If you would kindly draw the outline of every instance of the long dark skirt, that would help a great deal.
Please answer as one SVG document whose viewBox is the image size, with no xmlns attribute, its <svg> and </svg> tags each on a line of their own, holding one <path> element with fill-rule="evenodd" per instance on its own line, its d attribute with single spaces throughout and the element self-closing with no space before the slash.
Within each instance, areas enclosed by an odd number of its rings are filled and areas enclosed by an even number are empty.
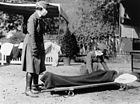
<svg viewBox="0 0 140 104">
<path fill-rule="evenodd" d="M 28 72 L 32 73 L 39 74 L 46 70 L 45 67 L 45 54 L 43 55 L 41 54 L 36 57 L 32 55 L 31 50 L 32 52 L 31 48 L 30 39 L 29 35 L 26 35 L 23 46 L 22 55 L 22 70 Z"/>
</svg>

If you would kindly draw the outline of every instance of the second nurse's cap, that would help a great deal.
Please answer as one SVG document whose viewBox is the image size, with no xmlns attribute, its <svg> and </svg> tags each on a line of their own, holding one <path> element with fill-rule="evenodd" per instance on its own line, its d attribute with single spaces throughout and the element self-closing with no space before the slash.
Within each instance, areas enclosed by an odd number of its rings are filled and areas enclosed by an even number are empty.
<svg viewBox="0 0 140 104">
<path fill-rule="evenodd" d="M 45 1 L 40 1 L 36 3 L 36 7 L 40 7 L 47 8 L 47 7 L 49 3 Z"/>
</svg>

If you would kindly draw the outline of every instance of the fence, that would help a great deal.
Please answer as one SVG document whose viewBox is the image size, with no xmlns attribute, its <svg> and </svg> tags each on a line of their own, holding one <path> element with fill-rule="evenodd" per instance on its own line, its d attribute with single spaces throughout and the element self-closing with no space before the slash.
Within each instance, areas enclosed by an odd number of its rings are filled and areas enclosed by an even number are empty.
<svg viewBox="0 0 140 104">
<path fill-rule="evenodd" d="M 52 65 L 53 63 L 53 58 L 51 54 L 50 55 L 46 55 L 45 58 L 45 64 L 49 64 Z M 7 58 L 8 56 L 1 53 L 1 57 L 0 61 L 1 65 L 2 65 L 6 64 L 8 59 Z M 19 58 L 10 60 L 10 64 L 21 64 L 21 57 Z"/>
</svg>

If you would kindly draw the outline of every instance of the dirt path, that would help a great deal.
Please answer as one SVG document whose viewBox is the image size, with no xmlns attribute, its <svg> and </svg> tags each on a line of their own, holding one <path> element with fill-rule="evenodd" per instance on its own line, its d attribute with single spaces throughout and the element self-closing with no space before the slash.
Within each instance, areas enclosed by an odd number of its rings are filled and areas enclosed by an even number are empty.
<svg viewBox="0 0 140 104">
<path fill-rule="evenodd" d="M 134 82 L 130 84 L 129 83 L 129 88 L 127 91 L 111 90 L 98 91 L 92 92 L 82 93 L 78 93 L 74 96 L 72 97 L 64 98 L 63 96 L 59 96 L 58 94 L 51 95 L 51 94 L 47 92 L 41 93 L 39 94 L 39 98 L 34 98 L 28 97 L 23 94 L 25 85 L 25 72 L 22 72 L 20 69 L 21 66 L 19 65 L 10 65 L 6 66 L 1 66 L 0 69 L 0 104 L 140 104 L 140 83 L 138 82 Z M 48 66 L 46 70 L 57 74 L 70 75 L 77 75 L 80 73 L 79 70 L 80 65 L 76 64 L 71 65 L 73 66 L 62 66 L 54 67 Z M 115 64 L 110 63 L 112 64 L 109 64 L 110 69 L 119 71 L 124 72 L 131 72 L 131 69 L 130 64 L 119 64 L 113 63 Z"/>
</svg>

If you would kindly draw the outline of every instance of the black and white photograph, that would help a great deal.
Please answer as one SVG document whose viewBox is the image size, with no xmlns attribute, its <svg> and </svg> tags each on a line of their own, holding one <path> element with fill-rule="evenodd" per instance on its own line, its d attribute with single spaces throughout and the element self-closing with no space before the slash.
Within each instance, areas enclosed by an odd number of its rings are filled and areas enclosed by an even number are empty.
<svg viewBox="0 0 140 104">
<path fill-rule="evenodd" d="M 139 15 L 140 4 L 140 0 L 0 0 L 0 104 L 140 104 L 140 26 L 140 13 Z"/>
</svg>

